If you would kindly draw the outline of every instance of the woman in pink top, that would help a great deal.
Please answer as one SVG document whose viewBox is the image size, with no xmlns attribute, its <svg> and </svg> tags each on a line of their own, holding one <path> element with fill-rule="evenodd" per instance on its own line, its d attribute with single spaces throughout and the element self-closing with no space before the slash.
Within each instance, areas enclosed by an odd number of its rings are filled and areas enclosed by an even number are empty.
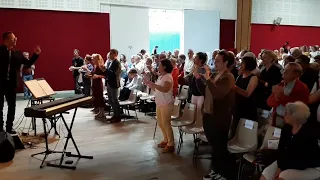
<svg viewBox="0 0 320 180">
<path fill-rule="evenodd" d="M 149 81 L 145 82 L 149 87 L 155 91 L 156 114 L 158 123 L 162 131 L 164 139 L 157 147 L 162 148 L 164 153 L 174 152 L 174 138 L 173 131 L 171 125 L 171 117 L 173 106 L 174 101 L 173 94 L 173 79 L 171 74 L 173 67 L 170 60 L 166 59 L 162 59 L 164 60 L 160 61 L 159 70 L 160 75 L 156 83 L 153 83 Z"/>
</svg>

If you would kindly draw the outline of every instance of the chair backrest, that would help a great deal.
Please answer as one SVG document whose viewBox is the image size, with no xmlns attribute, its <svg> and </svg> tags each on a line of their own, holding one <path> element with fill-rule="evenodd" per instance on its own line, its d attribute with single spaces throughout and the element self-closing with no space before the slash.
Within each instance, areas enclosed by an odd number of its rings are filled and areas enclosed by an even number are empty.
<svg viewBox="0 0 320 180">
<path fill-rule="evenodd" d="M 184 111 L 181 118 L 182 121 L 187 121 L 191 123 L 192 124 L 194 124 L 196 120 L 196 113 L 197 115 L 196 111 L 197 113 L 196 108 L 197 108 L 195 104 L 187 103 L 184 108 Z"/>
<path fill-rule="evenodd" d="M 236 134 L 234 140 L 240 144 L 241 146 L 249 148 L 250 146 L 250 149 L 256 149 L 258 144 L 258 123 L 254 121 L 242 118 L 241 118 L 237 128 Z"/>
<path fill-rule="evenodd" d="M 129 97 L 128 101 L 135 102 L 136 102 L 137 98 L 137 92 L 134 90 L 132 90 Z"/>
<path fill-rule="evenodd" d="M 181 116 L 180 115 L 181 101 L 179 100 L 175 100 L 172 113 L 172 116 L 177 117 Z"/>
<path fill-rule="evenodd" d="M 188 95 L 188 92 L 189 86 L 184 86 L 186 85 L 182 86 L 181 91 L 179 95 L 179 96 L 186 97 L 187 99 Z"/>
<path fill-rule="evenodd" d="M 268 126 L 263 142 L 261 147 L 259 148 L 262 149 L 267 149 L 268 147 L 268 140 L 279 140 L 280 138 L 281 133 L 281 129 L 279 128 L 277 128 L 273 126 Z"/>
</svg>

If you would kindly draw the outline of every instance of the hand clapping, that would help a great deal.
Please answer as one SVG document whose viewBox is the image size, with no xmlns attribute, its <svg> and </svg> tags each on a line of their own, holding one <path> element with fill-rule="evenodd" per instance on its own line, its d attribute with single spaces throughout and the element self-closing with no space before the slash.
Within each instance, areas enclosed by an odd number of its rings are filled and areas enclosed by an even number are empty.
<svg viewBox="0 0 320 180">
<path fill-rule="evenodd" d="M 34 53 L 38 55 L 41 53 L 41 50 L 39 46 L 36 46 L 34 50 Z"/>
<path fill-rule="evenodd" d="M 210 66 L 204 66 L 205 72 L 205 74 L 200 74 L 207 80 L 211 79 L 210 78 L 210 75 L 211 71 L 209 67 Z"/>
</svg>

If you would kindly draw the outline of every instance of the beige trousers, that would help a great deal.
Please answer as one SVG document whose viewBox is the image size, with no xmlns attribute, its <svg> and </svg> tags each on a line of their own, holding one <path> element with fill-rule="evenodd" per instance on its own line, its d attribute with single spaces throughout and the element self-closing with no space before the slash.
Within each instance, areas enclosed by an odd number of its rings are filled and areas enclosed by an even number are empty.
<svg viewBox="0 0 320 180">
<path fill-rule="evenodd" d="M 174 137 L 172 128 L 171 123 L 171 116 L 173 108 L 173 104 L 169 104 L 165 106 L 157 106 L 156 109 L 156 113 L 158 124 L 162 132 L 164 139 L 163 141 L 166 142 L 168 146 L 174 146 Z"/>
<path fill-rule="evenodd" d="M 302 170 L 288 169 L 280 173 L 279 178 L 281 178 L 285 180 L 314 180 L 320 177 L 320 168 L 306 168 L 308 169 Z M 262 174 L 267 180 L 274 180 L 274 176 L 278 168 L 277 161 L 274 162 L 266 168 L 264 170 Z"/>
</svg>

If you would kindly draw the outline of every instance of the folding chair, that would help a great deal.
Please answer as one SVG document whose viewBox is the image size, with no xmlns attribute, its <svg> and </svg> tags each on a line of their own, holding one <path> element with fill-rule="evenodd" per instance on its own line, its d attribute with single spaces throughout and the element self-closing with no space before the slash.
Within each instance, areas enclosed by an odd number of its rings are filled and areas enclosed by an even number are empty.
<svg viewBox="0 0 320 180">
<path fill-rule="evenodd" d="M 138 118 L 135 105 L 136 105 L 137 97 L 136 93 L 133 89 L 130 94 L 129 99 L 125 101 L 120 101 L 119 103 L 121 108 L 122 106 L 124 110 L 125 109 L 126 109 L 128 113 L 129 117 L 130 115 L 130 111 L 129 113 L 130 106 L 133 106 L 134 108 L 135 113 L 137 122 L 138 120 Z"/>
<path fill-rule="evenodd" d="M 184 109 L 184 111 L 181 117 L 176 120 L 170 122 L 173 127 L 178 127 L 179 133 L 179 140 L 177 152 L 179 155 L 183 141 L 183 134 L 182 127 L 192 125 L 195 123 L 196 119 L 196 108 L 197 108 L 195 104 L 187 103 Z"/>
<path fill-rule="evenodd" d="M 258 123 L 254 121 L 241 118 L 237 128 L 236 134 L 234 138 L 228 142 L 228 149 L 230 153 L 237 154 L 241 154 L 247 153 L 253 151 L 257 149 L 258 141 Z M 241 169 L 242 171 L 242 154 L 239 159 L 239 164 L 238 179 L 240 179 Z"/>
<path fill-rule="evenodd" d="M 268 126 L 266 133 L 264 137 L 263 142 L 260 148 L 258 149 L 268 149 L 268 141 L 271 140 L 278 140 L 280 139 L 281 129 L 272 126 Z M 255 165 L 255 168 L 256 172 L 260 173 L 262 172 L 262 168 L 260 163 L 259 165 L 256 161 L 255 163 L 256 157 L 256 152 L 250 153 L 251 152 L 244 154 L 243 157 L 245 160 Z M 241 176 L 243 171 L 243 167 L 241 170 L 240 178 Z"/>
</svg>

